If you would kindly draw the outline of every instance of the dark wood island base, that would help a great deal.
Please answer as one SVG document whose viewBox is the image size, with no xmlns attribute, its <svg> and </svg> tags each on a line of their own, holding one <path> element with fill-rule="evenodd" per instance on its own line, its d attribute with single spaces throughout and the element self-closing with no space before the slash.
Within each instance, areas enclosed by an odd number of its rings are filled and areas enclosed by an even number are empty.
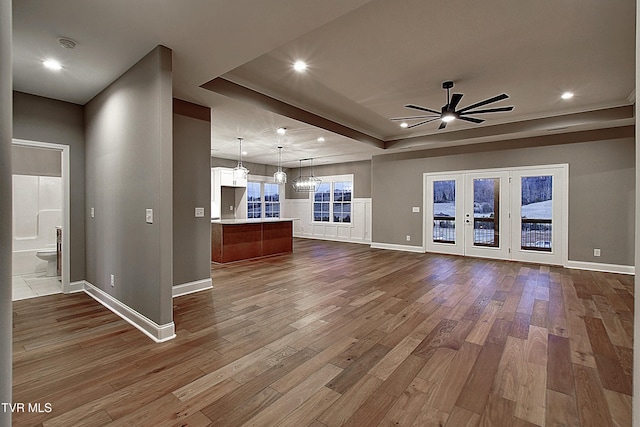
<svg viewBox="0 0 640 427">
<path fill-rule="evenodd" d="M 293 248 L 293 218 L 273 220 L 215 220 L 211 222 L 211 261 L 219 263 L 224 263 L 292 252 Z"/>
</svg>

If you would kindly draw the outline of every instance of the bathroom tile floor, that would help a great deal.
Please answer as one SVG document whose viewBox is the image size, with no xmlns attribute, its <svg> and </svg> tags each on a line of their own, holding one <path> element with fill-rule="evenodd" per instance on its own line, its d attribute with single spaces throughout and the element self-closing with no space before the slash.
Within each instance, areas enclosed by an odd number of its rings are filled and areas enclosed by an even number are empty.
<svg viewBox="0 0 640 427">
<path fill-rule="evenodd" d="M 46 277 L 43 272 L 12 277 L 13 301 L 60 293 L 61 293 L 61 281 L 59 276 L 55 277 Z"/>
</svg>

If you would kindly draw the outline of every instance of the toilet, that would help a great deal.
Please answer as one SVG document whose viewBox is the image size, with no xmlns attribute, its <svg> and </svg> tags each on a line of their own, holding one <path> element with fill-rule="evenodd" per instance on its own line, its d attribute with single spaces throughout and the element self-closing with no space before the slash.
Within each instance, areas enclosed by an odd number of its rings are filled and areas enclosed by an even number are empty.
<svg viewBox="0 0 640 427">
<path fill-rule="evenodd" d="M 47 261 L 46 271 L 45 276 L 57 276 L 57 251 L 54 249 L 50 250 L 41 250 L 36 252 L 37 257 L 42 260 Z"/>
</svg>

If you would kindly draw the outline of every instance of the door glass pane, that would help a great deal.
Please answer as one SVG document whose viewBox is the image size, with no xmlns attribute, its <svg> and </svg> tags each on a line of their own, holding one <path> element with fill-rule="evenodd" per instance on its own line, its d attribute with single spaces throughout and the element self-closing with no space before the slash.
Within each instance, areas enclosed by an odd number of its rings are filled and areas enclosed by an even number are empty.
<svg viewBox="0 0 640 427">
<path fill-rule="evenodd" d="M 531 177 L 522 177 L 521 182 L 521 248 L 527 250 L 534 250 L 551 252 L 552 248 L 552 176 L 533 176 Z"/>
<path fill-rule="evenodd" d="M 474 246 L 480 246 L 499 247 L 499 220 L 500 188 L 500 178 L 480 178 L 478 179 L 473 179 L 473 186 L 474 226 L 474 231 L 473 242 Z"/>
<path fill-rule="evenodd" d="M 455 187 L 455 180 L 444 180 L 442 181 L 433 181 L 433 242 L 446 243 L 450 243 L 455 244 L 456 240 L 455 225 L 456 202 Z"/>
</svg>

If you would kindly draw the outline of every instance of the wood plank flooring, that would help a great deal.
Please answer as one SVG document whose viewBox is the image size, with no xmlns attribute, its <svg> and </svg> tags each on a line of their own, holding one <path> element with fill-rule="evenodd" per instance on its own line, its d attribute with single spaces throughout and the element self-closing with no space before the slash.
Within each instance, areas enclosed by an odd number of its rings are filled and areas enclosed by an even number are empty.
<svg viewBox="0 0 640 427">
<path fill-rule="evenodd" d="M 362 245 L 296 239 L 294 254 L 211 267 L 214 289 L 174 299 L 177 339 L 158 345 L 84 294 L 58 295 L 14 302 L 14 402 L 40 403 L 43 412 L 14 413 L 14 425 L 75 426 L 327 426 L 631 426 L 633 307 L 633 277 L 511 262 L 378 250 Z"/>
</svg>

